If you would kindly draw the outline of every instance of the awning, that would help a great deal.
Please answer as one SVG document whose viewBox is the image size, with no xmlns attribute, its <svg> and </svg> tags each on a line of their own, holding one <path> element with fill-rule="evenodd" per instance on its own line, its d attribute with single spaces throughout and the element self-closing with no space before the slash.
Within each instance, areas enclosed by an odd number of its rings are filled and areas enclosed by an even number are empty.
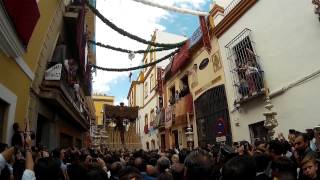
<svg viewBox="0 0 320 180">
<path fill-rule="evenodd" d="M 24 45 L 27 46 L 28 44 L 34 29 L 40 17 L 40 14 L 38 6 L 36 0 L 3 0 L 3 3 L 6 9 L 7 14 L 10 16 L 12 23 L 14 26 L 18 36 Z"/>
<path fill-rule="evenodd" d="M 190 40 L 188 40 L 185 44 L 185 45 L 181 47 L 179 52 L 174 56 L 172 63 L 171 71 L 172 73 L 176 73 L 179 69 L 183 68 L 187 63 L 189 59 L 190 54 L 189 53 L 189 46 Z"/>
</svg>

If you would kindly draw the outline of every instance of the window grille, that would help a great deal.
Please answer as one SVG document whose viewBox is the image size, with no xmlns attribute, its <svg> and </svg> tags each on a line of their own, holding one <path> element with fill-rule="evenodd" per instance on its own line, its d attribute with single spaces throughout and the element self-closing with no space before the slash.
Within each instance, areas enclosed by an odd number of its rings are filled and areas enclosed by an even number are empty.
<svg viewBox="0 0 320 180">
<path fill-rule="evenodd" d="M 264 79 L 263 77 L 264 73 L 261 67 L 260 62 L 260 58 L 257 54 L 255 50 L 255 43 L 252 41 L 251 30 L 246 28 L 225 46 L 227 50 L 228 56 L 227 60 L 229 65 L 234 89 L 234 94 L 236 98 L 235 101 L 235 105 L 238 105 L 250 99 L 259 95 L 264 94 L 265 91 L 264 86 Z"/>
</svg>

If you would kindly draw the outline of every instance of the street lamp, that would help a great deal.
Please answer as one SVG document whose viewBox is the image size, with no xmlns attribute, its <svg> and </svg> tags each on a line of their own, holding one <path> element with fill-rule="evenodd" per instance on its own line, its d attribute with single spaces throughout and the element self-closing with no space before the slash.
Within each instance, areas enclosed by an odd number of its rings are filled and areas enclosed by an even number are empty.
<svg viewBox="0 0 320 180">
<path fill-rule="evenodd" d="M 265 109 L 267 109 L 267 111 L 263 113 L 266 119 L 264 123 L 264 127 L 268 130 L 268 138 L 272 140 L 275 133 L 274 128 L 278 126 L 278 123 L 276 118 L 275 117 L 277 114 L 277 112 L 272 111 L 273 105 L 271 102 L 269 95 L 267 93 L 266 101 L 267 105 L 266 103 Z"/>
<path fill-rule="evenodd" d="M 193 130 L 191 126 L 189 117 L 189 113 L 187 113 L 187 127 L 185 135 L 186 135 L 188 149 L 191 150 L 193 149 L 194 140 L 193 135 L 194 135 Z"/>
</svg>

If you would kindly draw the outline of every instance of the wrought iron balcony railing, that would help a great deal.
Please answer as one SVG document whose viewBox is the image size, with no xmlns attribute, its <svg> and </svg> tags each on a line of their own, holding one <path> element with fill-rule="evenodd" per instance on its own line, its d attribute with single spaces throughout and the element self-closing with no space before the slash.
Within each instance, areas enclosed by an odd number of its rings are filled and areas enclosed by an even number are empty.
<svg viewBox="0 0 320 180">
<path fill-rule="evenodd" d="M 229 65 L 234 88 L 234 96 L 236 97 L 235 101 L 235 105 L 238 105 L 250 99 L 259 95 L 264 94 L 265 90 L 264 85 L 264 72 L 261 67 L 260 63 L 260 59 L 255 50 L 255 45 L 252 39 L 251 34 L 251 30 L 245 29 L 224 47 L 228 48 L 227 49 L 228 55 L 227 61 L 228 60 Z"/>
</svg>

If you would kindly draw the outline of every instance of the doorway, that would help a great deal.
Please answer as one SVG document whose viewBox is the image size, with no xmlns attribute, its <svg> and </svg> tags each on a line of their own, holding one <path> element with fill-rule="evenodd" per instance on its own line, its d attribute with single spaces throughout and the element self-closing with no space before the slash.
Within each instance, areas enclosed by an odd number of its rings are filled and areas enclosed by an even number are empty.
<svg viewBox="0 0 320 180">
<path fill-rule="evenodd" d="M 165 134 L 161 134 L 161 151 L 164 152 L 166 148 L 165 147 Z"/>
<path fill-rule="evenodd" d="M 49 148 L 50 134 L 49 120 L 47 118 L 40 114 L 38 114 L 37 124 L 36 137 L 36 145 L 39 146 L 44 146 L 48 148 Z"/>
<path fill-rule="evenodd" d="M 5 129 L 4 131 L 5 119 L 5 114 L 8 104 L 0 99 L 0 142 L 5 142 L 4 135 Z"/>
<path fill-rule="evenodd" d="M 228 144 L 231 144 L 232 139 L 231 134 L 230 121 L 226 94 L 224 85 L 221 85 L 208 90 L 195 100 L 195 107 L 197 127 L 199 146 L 204 148 L 208 144 L 215 144 L 217 141 L 217 137 L 224 136 Z"/>
<path fill-rule="evenodd" d="M 173 146 L 173 147 L 178 149 L 179 147 L 179 137 L 178 130 L 174 130 L 173 132 L 172 130 L 174 140 L 173 143 L 174 141 Z"/>
</svg>

